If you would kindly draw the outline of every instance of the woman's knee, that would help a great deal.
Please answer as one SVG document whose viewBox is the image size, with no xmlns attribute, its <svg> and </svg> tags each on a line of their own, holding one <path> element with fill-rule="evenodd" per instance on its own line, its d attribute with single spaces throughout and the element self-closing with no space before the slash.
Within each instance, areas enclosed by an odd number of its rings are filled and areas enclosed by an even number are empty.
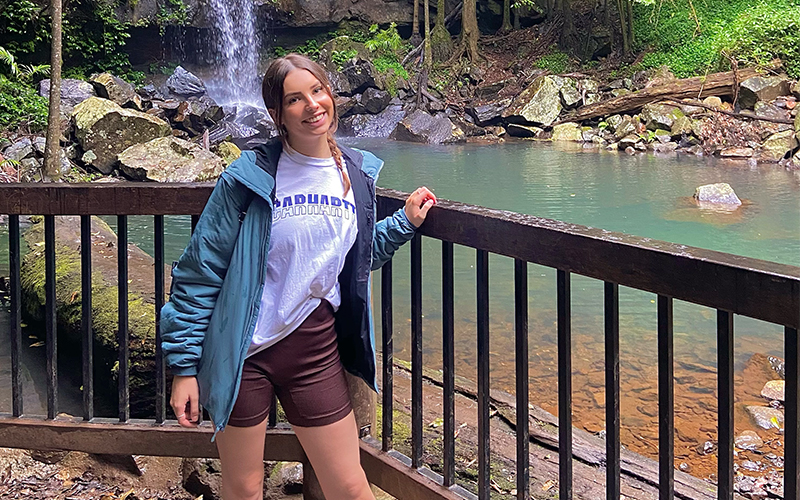
<svg viewBox="0 0 800 500">
<path fill-rule="evenodd" d="M 263 471 L 259 473 L 240 474 L 231 470 L 225 471 L 223 467 L 222 484 L 223 500 L 262 500 L 263 496 L 263 484 L 264 476 Z"/>
<path fill-rule="evenodd" d="M 338 489 L 341 499 L 353 500 L 355 499 L 364 500 L 373 498 L 370 487 L 363 470 L 359 467 L 357 470 L 342 476 L 339 480 Z"/>
</svg>

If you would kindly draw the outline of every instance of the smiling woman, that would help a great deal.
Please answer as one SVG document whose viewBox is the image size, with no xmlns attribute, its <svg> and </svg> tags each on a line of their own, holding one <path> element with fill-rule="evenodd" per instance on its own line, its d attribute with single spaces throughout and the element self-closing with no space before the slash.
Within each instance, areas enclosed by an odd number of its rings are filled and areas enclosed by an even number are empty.
<svg viewBox="0 0 800 500">
<path fill-rule="evenodd" d="M 262 498 L 265 427 L 273 396 L 277 396 L 317 475 L 326 499 L 374 499 L 360 463 L 359 440 L 344 370 L 360 377 L 372 388 L 376 387 L 375 347 L 371 330 L 369 272 L 385 264 L 402 244 L 411 239 L 437 200 L 427 188 L 418 188 L 407 198 L 404 208 L 376 223 L 375 181 L 384 163 L 371 153 L 338 146 L 333 136 L 339 120 L 329 81 L 320 66 L 303 56 L 293 54 L 274 60 L 265 73 L 262 89 L 265 104 L 279 131 L 279 138 L 245 153 L 222 174 L 197 225 L 190 242 L 173 273 L 173 294 L 162 312 L 163 349 L 174 376 L 171 404 L 181 426 L 196 427 L 201 403 L 214 421 L 218 449 L 223 466 L 223 497 L 227 500 Z"/>
</svg>

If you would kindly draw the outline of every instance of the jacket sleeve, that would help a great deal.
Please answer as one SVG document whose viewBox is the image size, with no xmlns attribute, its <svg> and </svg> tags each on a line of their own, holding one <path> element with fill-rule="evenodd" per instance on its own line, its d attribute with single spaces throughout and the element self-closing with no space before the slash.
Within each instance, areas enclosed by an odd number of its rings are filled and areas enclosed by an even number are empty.
<svg viewBox="0 0 800 500">
<path fill-rule="evenodd" d="M 246 189 L 237 188 L 237 182 L 226 175 L 222 175 L 208 200 L 189 243 L 172 272 L 172 289 L 169 301 L 161 310 L 162 346 L 167 365 L 174 376 L 195 376 L 202 352 L 203 340 L 225 276 L 239 231 L 239 214 L 246 197 Z"/>
<path fill-rule="evenodd" d="M 390 260 L 397 249 L 412 238 L 416 232 L 416 228 L 408 219 L 403 208 L 400 208 L 392 215 L 376 223 L 373 241 L 372 260 L 372 271 L 377 269 Z"/>
</svg>

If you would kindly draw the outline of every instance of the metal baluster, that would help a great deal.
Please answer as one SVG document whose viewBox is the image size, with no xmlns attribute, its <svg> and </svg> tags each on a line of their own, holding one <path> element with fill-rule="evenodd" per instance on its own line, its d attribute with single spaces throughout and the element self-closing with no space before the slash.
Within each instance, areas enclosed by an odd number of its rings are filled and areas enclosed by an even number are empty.
<svg viewBox="0 0 800 500">
<path fill-rule="evenodd" d="M 47 214 L 44 218 L 45 236 L 45 285 L 46 307 L 46 353 L 47 361 L 46 365 L 47 391 L 47 419 L 55 419 L 58 412 L 57 395 L 58 391 L 57 384 L 57 329 L 56 306 L 56 281 L 55 262 L 56 258 L 55 243 L 55 217 Z"/>
<path fill-rule="evenodd" d="M 164 305 L 165 293 L 164 238 L 164 215 L 154 215 L 154 239 L 155 293 L 155 335 L 156 395 L 155 407 L 156 413 L 155 421 L 162 424 L 166 419 L 166 376 L 165 363 L 162 345 L 160 313 Z"/>
<path fill-rule="evenodd" d="M 798 456 L 800 452 L 798 416 L 800 412 L 800 404 L 798 400 L 798 390 L 800 379 L 800 373 L 798 369 L 798 360 L 800 356 L 800 344 L 798 340 L 798 329 L 785 327 L 785 375 L 786 379 L 785 396 L 785 421 L 784 426 L 785 430 L 784 443 L 785 456 L 784 473 L 785 477 L 784 488 L 784 500 L 800 500 L 800 495 L 798 469 Z"/>
<path fill-rule="evenodd" d="M 515 329 L 516 397 L 516 407 L 517 411 L 516 426 L 517 452 L 516 460 L 517 466 L 517 500 L 530 500 L 529 441 L 529 381 L 528 330 L 528 303 L 527 262 L 515 258 L 514 265 L 515 289 Z"/>
<path fill-rule="evenodd" d="M 449 487 L 455 484 L 455 396 L 454 331 L 454 273 L 453 242 L 442 241 L 442 322 L 443 392 L 443 482 L 444 486 Z"/>
<path fill-rule="evenodd" d="M 119 420 L 124 423 L 130 419 L 129 370 L 129 341 L 128 318 L 128 272 L 127 221 L 127 215 L 117 215 L 118 258 L 118 333 L 117 337 L 118 347 L 118 384 Z"/>
<path fill-rule="evenodd" d="M 606 406 L 606 500 L 620 500 L 620 386 L 619 363 L 619 285 L 605 281 L 604 290 L 605 349 L 605 384 Z"/>
<path fill-rule="evenodd" d="M 412 457 L 412 467 L 417 468 L 422 466 L 423 445 L 422 440 L 422 335 L 422 279 L 421 236 L 417 233 L 411 241 L 411 327 L 412 401 Z"/>
<path fill-rule="evenodd" d="M 477 280 L 477 348 L 478 379 L 478 497 L 482 500 L 489 500 L 491 491 L 490 462 L 490 436 L 489 395 L 490 385 L 489 370 L 490 366 L 489 323 L 489 295 L 488 252 L 483 250 L 477 250 L 476 274 Z"/>
<path fill-rule="evenodd" d="M 10 275 L 10 303 L 11 309 L 10 320 L 11 324 L 10 334 L 12 376 L 12 415 L 19 418 L 24 412 L 23 404 L 22 381 L 20 377 L 20 357 L 22 349 L 20 268 L 21 260 L 19 215 L 9 215 L 9 253 Z"/>
<path fill-rule="evenodd" d="M 275 427 L 277 423 L 277 411 L 278 401 L 276 396 L 274 393 L 271 397 L 270 407 L 268 417 L 268 427 Z"/>
<path fill-rule="evenodd" d="M 733 394 L 734 382 L 733 359 L 734 349 L 733 312 L 717 310 L 718 384 L 718 500 L 733 500 L 733 443 L 734 421 L 733 411 L 734 399 Z"/>
<path fill-rule="evenodd" d="M 674 498 L 674 421 L 673 332 L 673 309 L 672 298 L 659 295 L 657 305 L 658 327 L 658 384 L 659 406 L 659 500 L 670 500 Z"/>
<path fill-rule="evenodd" d="M 93 402 L 94 394 L 93 371 L 93 334 L 92 311 L 92 260 L 91 215 L 81 215 L 81 315 L 82 349 L 83 400 L 84 420 L 90 421 L 94 416 L 94 406 Z"/>
<path fill-rule="evenodd" d="M 194 233 L 196 227 L 199 221 L 200 215 L 196 214 L 192 214 L 194 215 L 191 215 L 191 233 Z"/>
<path fill-rule="evenodd" d="M 557 325 L 558 335 L 558 381 L 559 403 L 558 409 L 559 429 L 559 499 L 564 500 L 571 500 L 573 471 L 572 462 L 572 432 L 571 357 L 571 322 L 570 273 L 562 270 L 557 270 Z"/>
<path fill-rule="evenodd" d="M 387 452 L 393 448 L 393 332 L 392 281 L 392 264 L 391 259 L 381 267 L 381 297 L 382 329 L 382 353 L 383 369 L 382 384 L 383 388 L 382 401 L 382 451 Z"/>
</svg>

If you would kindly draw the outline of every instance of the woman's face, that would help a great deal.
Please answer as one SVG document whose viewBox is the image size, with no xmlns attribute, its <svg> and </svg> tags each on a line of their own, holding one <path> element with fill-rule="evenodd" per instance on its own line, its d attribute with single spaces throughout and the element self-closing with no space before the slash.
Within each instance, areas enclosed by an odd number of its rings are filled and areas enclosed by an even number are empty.
<svg viewBox="0 0 800 500">
<path fill-rule="evenodd" d="M 330 128 L 333 120 L 334 106 L 333 99 L 322 83 L 311 73 L 304 69 L 294 69 L 289 72 L 284 81 L 284 95 L 282 105 L 282 120 L 290 138 L 295 139 L 312 138 L 316 136 L 325 136 Z"/>
</svg>

